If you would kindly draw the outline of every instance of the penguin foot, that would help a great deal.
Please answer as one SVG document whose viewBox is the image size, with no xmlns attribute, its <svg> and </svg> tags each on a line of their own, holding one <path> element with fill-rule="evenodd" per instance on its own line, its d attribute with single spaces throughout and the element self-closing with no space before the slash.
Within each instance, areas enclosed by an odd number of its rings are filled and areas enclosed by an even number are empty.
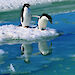
<svg viewBox="0 0 75 75">
<path fill-rule="evenodd" d="M 28 26 L 24 26 L 24 28 L 31 28 Z"/>
<path fill-rule="evenodd" d="M 38 29 L 41 31 L 46 31 L 46 29 Z"/>
</svg>

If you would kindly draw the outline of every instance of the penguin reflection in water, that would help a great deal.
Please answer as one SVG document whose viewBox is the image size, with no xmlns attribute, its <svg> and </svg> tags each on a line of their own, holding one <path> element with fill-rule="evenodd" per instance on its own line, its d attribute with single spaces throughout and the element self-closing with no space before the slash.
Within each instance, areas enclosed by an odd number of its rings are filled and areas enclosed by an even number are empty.
<svg viewBox="0 0 75 75">
<path fill-rule="evenodd" d="M 38 47 L 42 55 L 44 55 L 44 56 L 52 54 L 52 41 L 50 45 L 51 46 L 48 46 L 47 41 L 42 41 L 38 42 Z"/>
<path fill-rule="evenodd" d="M 22 44 L 21 47 L 21 55 L 24 55 L 24 60 L 26 63 L 30 63 L 30 56 L 31 58 L 33 48 L 31 44 Z"/>
</svg>

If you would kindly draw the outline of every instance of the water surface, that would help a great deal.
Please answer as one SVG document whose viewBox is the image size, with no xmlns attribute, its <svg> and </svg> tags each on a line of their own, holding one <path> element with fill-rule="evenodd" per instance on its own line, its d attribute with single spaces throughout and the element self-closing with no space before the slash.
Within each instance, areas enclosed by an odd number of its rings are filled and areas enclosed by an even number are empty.
<svg viewBox="0 0 75 75">
<path fill-rule="evenodd" d="M 11 40 L 7 42 L 1 42 L 0 45 L 0 74 L 8 74 L 8 75 L 12 74 L 33 75 L 51 75 L 49 74 L 54 75 L 74 75 L 75 73 L 75 40 L 75 12 L 71 12 L 75 10 L 75 6 L 74 1 L 69 1 L 69 0 L 67 1 L 56 2 L 43 4 L 45 3 L 38 5 L 38 4 L 31 6 L 32 12 L 32 14 L 35 14 L 40 15 L 45 12 L 51 15 L 53 20 L 53 24 L 51 25 L 48 21 L 48 27 L 53 28 L 54 28 L 58 31 L 64 33 L 63 35 L 56 37 L 52 38 L 48 38 L 35 41 L 32 41 L 28 42 L 24 40 Z M 20 15 L 21 7 L 20 9 L 8 11 L 0 12 L 0 26 L 4 25 L 8 25 L 12 24 L 15 25 L 19 25 L 20 23 Z M 12 64 L 15 70 L 15 72 L 10 68 L 10 64 Z M 37 19 L 35 18 L 32 20 L 36 22 L 34 23 L 37 24 Z M 25 51 L 21 51 L 21 49 L 23 50 Z"/>
</svg>

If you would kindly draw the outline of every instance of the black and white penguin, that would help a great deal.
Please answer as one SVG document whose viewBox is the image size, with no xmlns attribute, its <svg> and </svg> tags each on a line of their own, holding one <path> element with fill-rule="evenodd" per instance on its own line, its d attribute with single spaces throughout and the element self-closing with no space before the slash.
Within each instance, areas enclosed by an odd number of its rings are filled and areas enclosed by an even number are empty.
<svg viewBox="0 0 75 75">
<path fill-rule="evenodd" d="M 25 59 L 24 58 L 24 62 L 29 63 L 30 63 L 30 56 L 31 58 L 33 48 L 31 44 L 27 44 L 23 43 L 21 46 L 21 55 L 24 55 Z"/>
<path fill-rule="evenodd" d="M 27 4 L 24 4 L 21 12 L 21 25 L 20 26 L 24 27 L 29 28 L 31 19 L 31 12 L 29 6 L 31 5 Z"/>
<path fill-rule="evenodd" d="M 39 41 L 38 43 L 38 47 L 42 55 L 44 55 L 44 56 L 52 54 L 52 44 L 51 42 L 50 46 L 48 46 L 47 41 Z"/>
<path fill-rule="evenodd" d="M 43 30 L 45 30 L 47 25 L 47 24 L 49 20 L 52 25 L 52 17 L 49 15 L 44 13 L 44 14 L 41 15 L 38 21 L 38 29 Z"/>
</svg>

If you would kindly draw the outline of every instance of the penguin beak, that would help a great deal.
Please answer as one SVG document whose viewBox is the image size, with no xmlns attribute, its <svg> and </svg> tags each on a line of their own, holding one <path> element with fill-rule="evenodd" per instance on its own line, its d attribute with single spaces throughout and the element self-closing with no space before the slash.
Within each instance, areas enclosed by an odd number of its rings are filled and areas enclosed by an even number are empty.
<svg viewBox="0 0 75 75">
<path fill-rule="evenodd" d="M 52 25 L 52 20 L 51 19 L 49 20 Z"/>
</svg>

